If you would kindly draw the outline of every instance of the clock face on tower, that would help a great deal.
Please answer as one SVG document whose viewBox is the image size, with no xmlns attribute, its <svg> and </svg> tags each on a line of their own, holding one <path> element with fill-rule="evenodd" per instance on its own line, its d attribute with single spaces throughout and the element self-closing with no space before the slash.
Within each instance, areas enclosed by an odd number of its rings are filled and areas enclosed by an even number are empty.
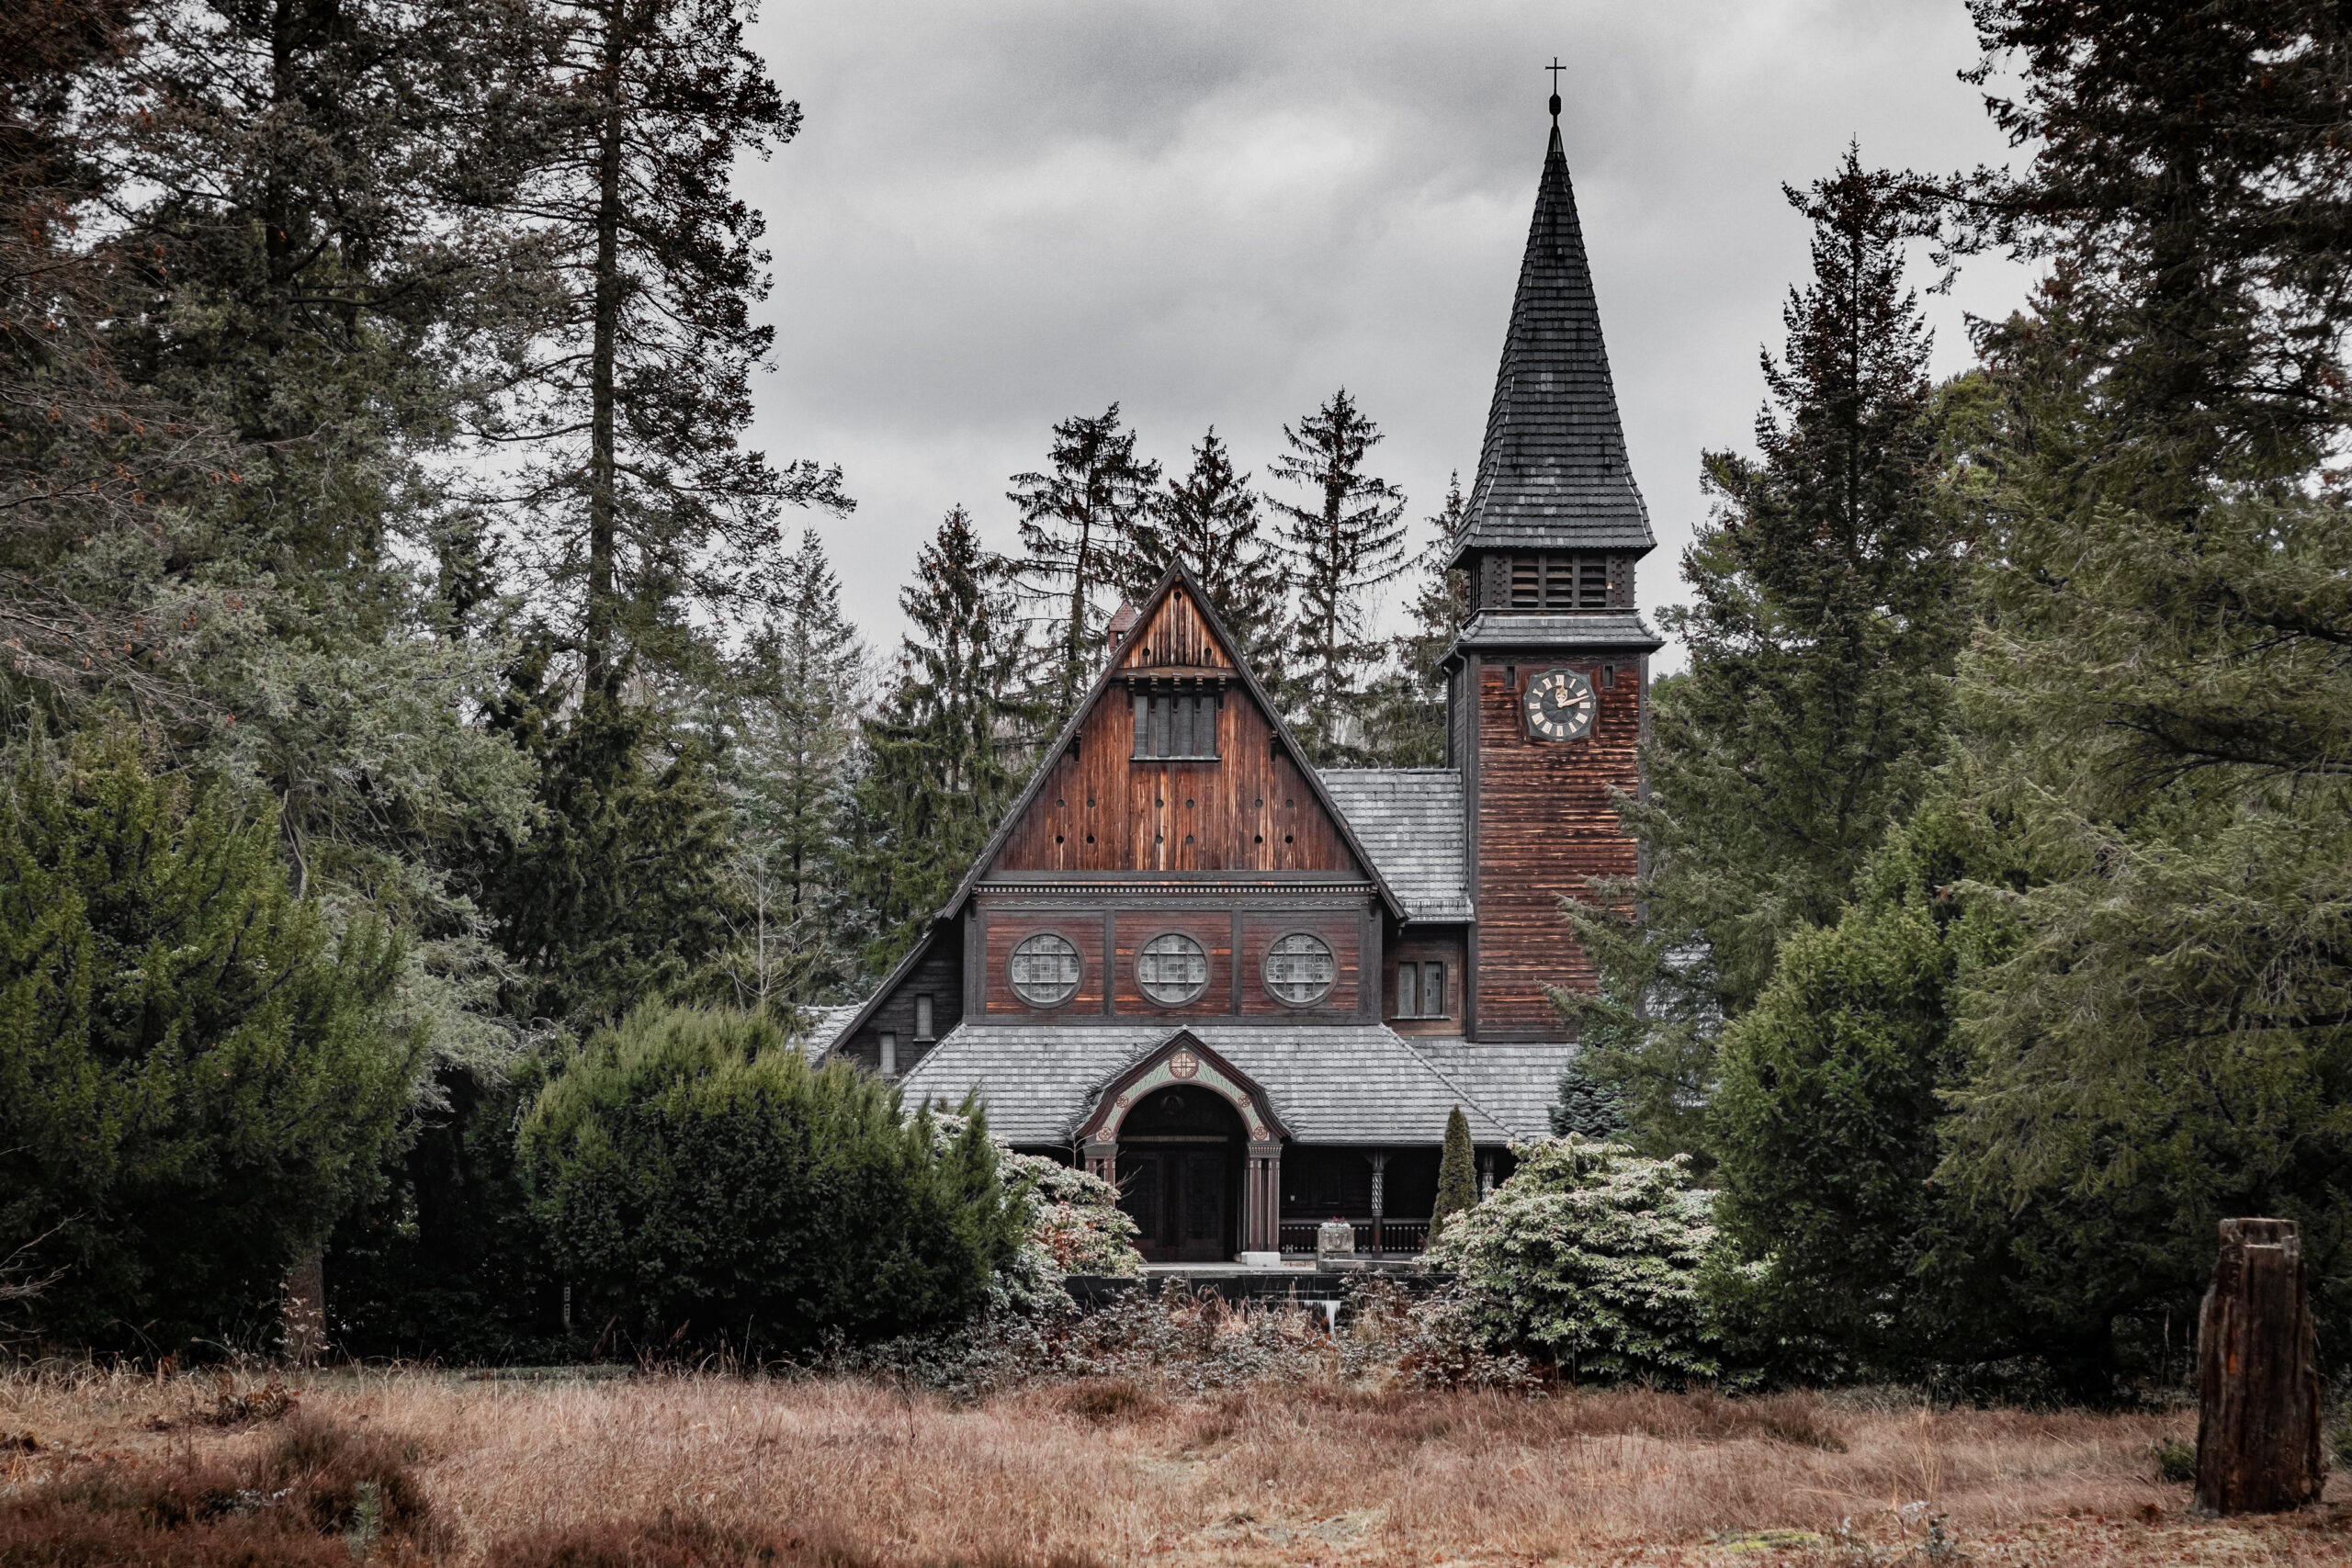
<svg viewBox="0 0 2352 1568">
<path fill-rule="evenodd" d="M 1532 739 L 1546 741 L 1566 741 L 1589 734 L 1598 707 L 1589 678 L 1572 671 L 1551 670 L 1532 678 L 1523 699 L 1523 710 Z"/>
</svg>

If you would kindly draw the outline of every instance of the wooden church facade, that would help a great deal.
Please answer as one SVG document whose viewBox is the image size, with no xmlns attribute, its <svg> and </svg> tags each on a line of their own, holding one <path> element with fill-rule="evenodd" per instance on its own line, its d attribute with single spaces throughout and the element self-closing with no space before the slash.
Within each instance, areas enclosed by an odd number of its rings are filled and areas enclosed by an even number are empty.
<svg viewBox="0 0 2352 1568">
<path fill-rule="evenodd" d="M 1449 655 L 1449 756 L 1442 768 L 1317 771 L 1192 578 L 1174 572 L 1121 623 L 1099 677 L 992 839 L 910 956 L 825 1047 L 902 1083 L 909 1100 L 978 1098 L 1005 1143 L 1074 1160 L 1118 1181 L 1154 1261 L 1272 1260 L 1311 1248 L 1317 1223 L 1346 1218 L 1367 1250 L 1416 1251 L 1426 1237 L 1444 1122 L 1457 1106 L 1469 1121 L 1487 1181 L 1508 1168 L 1510 1142 L 1543 1135 L 1573 1043 L 1547 989 L 1592 982 L 1556 905 L 1592 877 L 1631 875 L 1634 851 L 1618 826 L 1611 792 L 1638 790 L 1649 655 L 1659 644 L 1634 613 L 1634 563 L 1652 541 L 1626 458 L 1555 118 L 1480 466 L 1454 561 L 1471 574 L 1472 615 Z"/>
</svg>

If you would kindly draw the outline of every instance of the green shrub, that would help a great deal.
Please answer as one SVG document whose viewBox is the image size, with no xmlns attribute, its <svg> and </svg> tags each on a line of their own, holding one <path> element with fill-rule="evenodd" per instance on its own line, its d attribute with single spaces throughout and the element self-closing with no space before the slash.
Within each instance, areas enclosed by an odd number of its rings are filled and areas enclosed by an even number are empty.
<svg viewBox="0 0 2352 1568">
<path fill-rule="evenodd" d="M 1432 1240 L 1442 1235 L 1453 1218 L 1478 1202 L 1474 1149 L 1464 1114 L 1459 1106 L 1450 1111 L 1443 1135 L 1436 1194 L 1430 1234 Z"/>
<path fill-rule="evenodd" d="M 198 1339 L 265 1339 L 286 1269 L 372 1183 L 423 1063 L 422 1032 L 391 1025 L 404 954 L 391 932 L 367 920 L 334 934 L 317 906 L 290 895 L 273 815 L 240 822 L 222 797 L 151 776 L 132 741 L 119 739 L 56 767 L 25 762 L 0 801 L 0 1252 L 35 1279 L 62 1269 L 31 1307 L 32 1327 L 52 1343 L 145 1354 L 181 1350 Z"/>
<path fill-rule="evenodd" d="M 807 1353 L 835 1340 L 859 1342 L 920 1331 L 961 1317 L 983 1303 L 995 1271 L 1018 1247 L 1023 1213 L 1001 1179 L 996 1152 L 977 1112 L 953 1138 L 937 1138 L 929 1111 L 903 1119 L 895 1092 L 843 1064 L 814 1070 L 769 1019 L 687 1010 L 642 1010 L 595 1037 L 539 1097 L 523 1129 L 524 1161 L 558 1258 L 575 1286 L 575 1310 L 641 1353 L 724 1349 L 750 1359 Z"/>
<path fill-rule="evenodd" d="M 2194 1441 L 2176 1437 L 2166 1437 L 2156 1439 L 2152 1448 L 2159 1479 L 2171 1483 L 2188 1483 L 2195 1480 L 2198 1450 Z"/>
<path fill-rule="evenodd" d="M 1643 1158 L 1627 1146 L 1570 1138 L 1518 1145 L 1519 1169 L 1484 1201 L 1454 1217 L 1426 1256 L 1430 1266 L 1456 1270 L 1448 1303 L 1466 1328 L 1487 1341 L 1555 1365 L 1571 1380 L 1717 1379 L 1724 1372 L 1699 1286 L 1715 1242 L 1708 1193 L 1691 1190 L 1687 1157 Z"/>
</svg>

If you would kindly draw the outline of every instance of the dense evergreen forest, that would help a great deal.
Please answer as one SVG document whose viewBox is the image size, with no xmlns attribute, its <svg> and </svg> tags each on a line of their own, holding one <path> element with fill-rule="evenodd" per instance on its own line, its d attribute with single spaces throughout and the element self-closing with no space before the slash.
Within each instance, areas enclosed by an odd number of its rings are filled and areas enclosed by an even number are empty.
<svg viewBox="0 0 2352 1568">
<path fill-rule="evenodd" d="M 1038 467 L 953 506 L 905 571 L 899 647 L 874 649 L 844 617 L 818 525 L 854 509 L 854 479 L 818 457 L 749 449 L 750 378 L 768 355 L 762 217 L 729 185 L 740 157 L 787 151 L 801 117 L 748 48 L 733 0 L 19 0 L 0 48 L 0 1316 L 47 1341 L 140 1356 L 266 1337 L 288 1263 L 324 1251 L 335 1339 L 354 1353 L 579 1354 L 520 1135 L 596 1035 L 650 1002 L 746 1012 L 781 1040 L 876 982 L 939 904 L 1093 672 L 1111 611 L 1179 561 L 1199 575 L 1323 763 L 1429 765 L 1442 757 L 1442 657 L 1464 602 L 1442 563 L 1462 494 L 1412 502 L 1377 472 L 1381 429 L 1344 388 L 1284 427 L 1264 474 L 1241 473 L 1216 429 L 1152 453 L 1115 404 L 1040 430 Z M 1725 1332 L 1778 1376 L 2034 1375 L 2085 1393 L 2177 1371 L 2222 1214 L 2300 1220 L 2328 1343 L 2352 1323 L 2352 545 L 2344 479 L 2352 271 L 2352 24 L 2330 6 L 1970 0 L 2013 170 L 1894 172 L 1849 158 L 1790 197 L 1815 231 L 1812 275 L 1792 286 L 1751 449 L 1703 456 L 1714 511 L 1680 562 L 1689 671 L 1657 684 L 1645 797 L 1622 803 L 1646 869 L 1563 910 L 1605 974 L 1599 997 L 1560 996 L 1589 1049 L 1561 1090 L 1560 1128 L 1693 1157 L 1732 1251 L 1711 1288 Z M 2007 318 L 1973 322 L 1974 368 L 1936 383 L 1916 290 L 1982 254 L 2028 258 L 2042 282 Z"/>
</svg>

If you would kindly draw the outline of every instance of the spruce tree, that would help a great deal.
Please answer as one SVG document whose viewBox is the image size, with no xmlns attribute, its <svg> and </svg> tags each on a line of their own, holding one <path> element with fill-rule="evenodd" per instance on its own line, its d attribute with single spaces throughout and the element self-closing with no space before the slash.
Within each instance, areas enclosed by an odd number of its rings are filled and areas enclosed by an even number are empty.
<svg viewBox="0 0 2352 1568">
<path fill-rule="evenodd" d="M 734 812 L 732 860 L 740 914 L 730 970 L 737 1005 L 759 1011 L 780 1010 L 785 1017 L 833 997 L 853 975 L 855 954 L 847 936 L 845 845 L 842 836 L 866 677 L 865 648 L 840 608 L 838 582 L 813 528 L 785 564 L 781 601 L 749 649 L 739 681 L 744 694 L 730 755 Z"/>
<path fill-rule="evenodd" d="M 1432 1243 L 1440 1238 L 1451 1218 L 1474 1207 L 1478 1201 L 1475 1152 L 1464 1111 L 1458 1106 L 1450 1111 L 1443 1134 L 1437 1187 L 1430 1234 Z"/>
<path fill-rule="evenodd" d="M 1710 453 L 1704 473 L 1720 504 L 1682 559 L 1694 603 L 1662 616 L 1690 649 L 1690 671 L 1657 686 L 1645 761 L 1650 794 L 1620 808 L 1645 852 L 1646 873 L 1636 888 L 1603 888 L 1570 915 L 1578 938 L 1603 971 L 1598 998 L 1562 997 L 1585 1028 L 1596 1074 L 1626 1091 L 1633 1125 L 1651 1152 L 1704 1151 L 1702 1119 L 1719 1029 L 1755 1002 L 1789 931 L 1835 919 L 1872 846 L 1918 799 L 1944 743 L 1951 668 L 1962 638 L 1955 526 L 1939 487 L 1939 403 L 1926 378 L 1928 335 L 1904 280 L 1900 244 L 1916 220 L 1906 185 L 1894 176 L 1864 170 L 1851 150 L 1838 173 L 1789 199 L 1813 221 L 1814 280 L 1788 299 L 1786 355 L 1763 359 L 1770 400 L 1757 422 L 1758 458 Z"/>
<path fill-rule="evenodd" d="M 1623 1096 L 1613 1088 L 1595 1078 L 1580 1055 L 1571 1058 L 1557 1085 L 1557 1100 L 1549 1111 L 1552 1129 L 1555 1135 L 1574 1135 L 1599 1142 L 1617 1139 L 1627 1127 Z"/>
<path fill-rule="evenodd" d="M 789 505 L 847 511 L 839 469 L 802 458 L 776 467 L 741 442 L 752 418 L 750 376 L 770 352 L 774 329 L 752 319 L 768 288 L 762 215 L 731 189 L 739 162 L 790 141 L 802 119 L 742 40 L 747 15 L 734 0 L 550 0 L 543 12 L 569 96 L 561 142 L 527 195 L 554 271 L 555 310 L 540 330 L 514 344 L 513 392 L 491 434 L 527 452 L 519 527 L 532 565 L 564 597 L 560 624 L 586 689 L 619 696 L 628 676 L 706 667 L 710 631 L 752 623 L 775 599 L 778 508 Z"/>
<path fill-rule="evenodd" d="M 1281 520 L 1279 539 L 1298 586 L 1299 603 L 1290 638 L 1286 702 L 1310 755 L 1318 765 L 1339 765 L 1362 757 L 1365 711 L 1363 676 L 1385 650 L 1372 634 L 1374 592 L 1405 570 L 1404 494 L 1364 468 L 1369 451 L 1384 438 L 1343 388 L 1283 434 L 1288 449 L 1272 464 L 1272 476 L 1299 487 L 1301 501 L 1271 501 Z"/>
<path fill-rule="evenodd" d="M 1986 1208 L 2062 1204 L 2075 1223 L 2060 1245 L 2072 1257 L 2125 1252 L 2132 1266 L 2074 1280 L 2120 1362 L 2132 1338 L 2195 1308 L 2223 1215 L 2265 1213 L 2298 1220 L 2312 1268 L 2332 1272 L 2352 1253 L 2352 1145 L 2340 1118 L 2352 1084 L 2345 1020 L 2352 970 L 2342 934 L 2341 867 L 2352 862 L 2352 799 L 2343 758 L 2352 753 L 2352 687 L 2341 652 L 2352 632 L 2342 564 L 2352 550 L 2352 519 L 2317 466 L 2265 482 L 2196 472 L 2239 438 L 2224 427 L 2245 405 L 2161 396 L 2099 363 L 2102 302 L 2058 278 L 2030 313 L 1984 334 L 2000 405 L 1974 459 L 1990 476 L 1986 626 L 1962 669 L 1961 710 L 1985 799 L 2024 846 L 2022 872 L 1999 892 L 2025 930 L 2012 956 L 1971 976 L 1955 1006 L 1973 1069 L 1943 1133 L 1950 1156 L 1942 1173 Z M 2322 1334 L 2345 1321 L 2339 1306 L 2321 1301 Z"/>
<path fill-rule="evenodd" d="M 1272 550 L 1259 532 L 1259 498 L 1250 487 L 1250 475 L 1235 473 L 1229 449 L 1212 426 L 1193 449 L 1192 466 L 1182 478 L 1170 477 L 1156 500 L 1154 525 L 1139 540 L 1138 579 L 1147 586 L 1172 565 L 1182 564 L 1193 573 L 1261 679 L 1278 684 L 1285 599 Z"/>
<path fill-rule="evenodd" d="M 1977 0 L 1970 7 L 1984 55 L 1975 81 L 2014 75 L 2016 90 L 1987 93 L 1987 107 L 2013 144 L 2035 149 L 2019 169 L 1984 170 L 1957 182 L 1946 236 L 1969 250 L 1999 246 L 2050 265 L 2068 284 L 2072 352 L 2106 385 L 2109 412 L 2128 409 L 2141 483 L 2173 489 L 2171 504 L 2195 510 L 2201 479 L 2293 474 L 2338 444 L 2352 398 L 2343 367 L 2352 300 L 2343 285 L 2344 257 L 2352 252 L 2352 141 L 2342 130 L 2345 60 L 2352 51 L 2352 17 L 2338 7 L 2267 0 L 2186 8 L 2143 0 Z"/>
<path fill-rule="evenodd" d="M 1012 734 L 1035 719 L 1021 693 L 1026 649 L 1003 563 L 982 548 L 967 511 L 956 506 L 918 556 L 915 581 L 901 592 L 899 603 L 911 626 L 879 714 L 862 726 L 868 761 L 854 791 L 855 901 L 872 925 L 861 955 L 865 976 L 876 979 L 902 956 L 944 904 L 995 826 L 1019 782 Z"/>
<path fill-rule="evenodd" d="M 1166 549 L 1153 541 L 1152 492 L 1160 477 L 1158 464 L 1136 457 L 1136 434 L 1123 427 L 1115 401 L 1100 416 L 1073 416 L 1054 425 L 1046 470 L 1015 474 L 1007 496 L 1020 510 L 1022 553 L 1013 566 L 1013 583 L 1024 609 L 1041 632 L 1037 655 L 1046 662 L 1037 682 L 1043 728 L 1050 729 L 1069 716 L 1100 660 L 1104 617 L 1120 594 L 1134 598 L 1150 586 L 1153 561 L 1165 559 Z"/>
<path fill-rule="evenodd" d="M 1410 605 L 1411 629 L 1391 641 L 1391 665 L 1372 686 L 1366 750 L 1374 764 L 1394 767 L 1441 766 L 1446 760 L 1447 677 L 1442 660 L 1469 617 L 1467 573 L 1445 565 L 1463 524 L 1465 503 L 1456 473 L 1451 477 L 1444 509 L 1428 520 L 1433 536 L 1414 563 L 1420 581 Z"/>
</svg>

